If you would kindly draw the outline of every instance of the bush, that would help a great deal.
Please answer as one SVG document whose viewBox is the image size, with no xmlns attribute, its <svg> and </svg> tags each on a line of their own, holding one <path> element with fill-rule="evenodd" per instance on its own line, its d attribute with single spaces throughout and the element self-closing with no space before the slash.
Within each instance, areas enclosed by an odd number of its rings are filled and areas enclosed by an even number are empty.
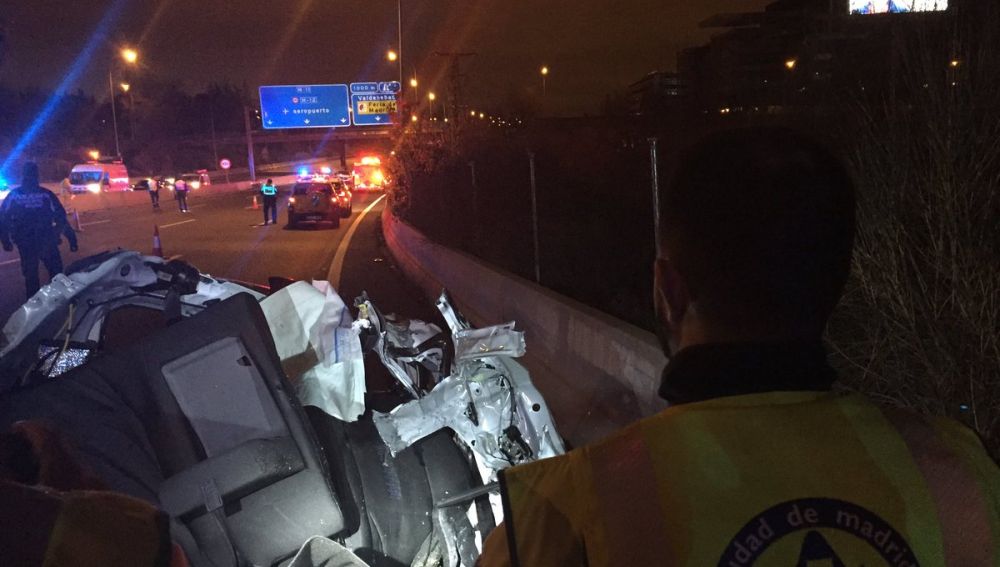
<svg viewBox="0 0 1000 567">
<path fill-rule="evenodd" d="M 847 385 L 892 404 L 959 418 L 982 436 L 994 455 L 1000 454 L 1000 194 L 1000 79 L 998 53 L 1000 25 L 995 8 L 985 17 L 963 19 L 947 38 L 919 32 L 901 40 L 899 98 L 878 103 L 862 102 L 855 105 L 857 119 L 850 133 L 849 158 L 859 184 L 859 228 L 852 281 L 831 330 L 831 341 L 842 358 Z"/>
</svg>

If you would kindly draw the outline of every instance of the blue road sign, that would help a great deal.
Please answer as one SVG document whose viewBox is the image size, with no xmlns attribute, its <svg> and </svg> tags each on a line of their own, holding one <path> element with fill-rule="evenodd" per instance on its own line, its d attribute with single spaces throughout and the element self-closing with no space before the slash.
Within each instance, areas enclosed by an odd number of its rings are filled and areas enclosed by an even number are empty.
<svg viewBox="0 0 1000 567">
<path fill-rule="evenodd" d="M 367 94 L 374 93 L 393 94 L 398 93 L 401 89 L 399 81 L 392 81 L 390 82 L 371 82 L 351 83 L 350 88 L 351 94 Z"/>
<path fill-rule="evenodd" d="M 350 90 L 352 94 L 375 93 L 379 91 L 379 83 L 375 82 L 365 82 L 361 83 L 351 83 Z"/>
<path fill-rule="evenodd" d="M 350 110 L 351 104 L 347 85 L 303 85 L 261 86 L 259 89 L 262 113 L 262 121 L 264 129 L 347 127 L 351 125 Z"/>
<path fill-rule="evenodd" d="M 397 113 L 397 102 L 396 95 L 391 93 L 375 93 L 371 94 L 355 94 L 351 95 L 354 124 L 360 126 L 383 125 L 391 125 L 394 117 Z"/>
</svg>

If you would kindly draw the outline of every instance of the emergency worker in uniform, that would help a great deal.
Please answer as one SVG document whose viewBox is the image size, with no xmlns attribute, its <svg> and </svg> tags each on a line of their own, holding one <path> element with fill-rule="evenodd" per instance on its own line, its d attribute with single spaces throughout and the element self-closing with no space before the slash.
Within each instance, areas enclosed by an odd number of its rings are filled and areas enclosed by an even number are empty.
<svg viewBox="0 0 1000 567">
<path fill-rule="evenodd" d="M 63 271 L 63 263 L 58 249 L 61 234 L 69 241 L 71 253 L 78 250 L 77 236 L 67 221 L 66 213 L 57 196 L 39 185 L 39 171 L 36 163 L 29 162 L 24 166 L 21 186 L 12 190 L 0 206 L 0 240 L 4 250 L 11 251 L 15 243 L 18 248 L 27 297 L 31 297 L 40 289 L 39 270 L 39 260 L 44 264 L 50 278 Z"/>
<path fill-rule="evenodd" d="M 878 407 L 861 395 L 830 390 L 836 377 L 820 339 L 849 275 L 854 236 L 855 206 L 852 183 L 844 167 L 821 146 L 789 130 L 749 129 L 716 134 L 685 154 L 664 198 L 654 298 L 668 361 L 659 392 L 672 406 L 600 441 L 561 456 L 507 469 L 500 475 L 505 522 L 488 537 L 479 565 L 564 566 L 749 565 L 1000 566 L 1000 472 L 975 434 L 957 422 Z"/>
<path fill-rule="evenodd" d="M 274 224 L 277 224 L 277 189 L 272 179 L 267 179 L 266 183 L 261 188 L 261 192 L 263 199 L 263 205 L 264 225 L 267 225 L 269 221 Z"/>
<path fill-rule="evenodd" d="M 178 202 L 179 211 L 183 213 L 189 212 L 187 200 L 189 189 L 187 182 L 178 175 L 175 179 L 174 186 L 175 197 Z"/>
<path fill-rule="evenodd" d="M 147 181 L 148 185 L 148 190 L 151 201 L 152 208 L 155 212 L 160 210 L 160 183 L 159 179 L 150 179 Z"/>
</svg>

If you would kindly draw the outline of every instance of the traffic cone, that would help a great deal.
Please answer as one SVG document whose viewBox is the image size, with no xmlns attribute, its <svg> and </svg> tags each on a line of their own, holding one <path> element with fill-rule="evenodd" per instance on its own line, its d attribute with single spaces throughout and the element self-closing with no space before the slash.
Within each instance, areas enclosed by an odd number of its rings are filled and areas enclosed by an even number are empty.
<svg viewBox="0 0 1000 567">
<path fill-rule="evenodd" d="M 252 207 L 250 207 L 254 210 L 259 210 L 259 206 L 256 194 L 254 195 L 253 196 Z"/>
<path fill-rule="evenodd" d="M 158 225 L 154 225 L 153 238 L 153 246 L 152 255 L 157 256 L 163 258 L 164 256 L 160 237 L 159 232 Z"/>
</svg>

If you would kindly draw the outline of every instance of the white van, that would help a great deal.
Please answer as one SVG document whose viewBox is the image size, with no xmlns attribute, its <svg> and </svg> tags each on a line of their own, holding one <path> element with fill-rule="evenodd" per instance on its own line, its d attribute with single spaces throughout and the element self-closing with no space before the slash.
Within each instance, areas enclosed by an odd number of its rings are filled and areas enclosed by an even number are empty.
<svg viewBox="0 0 1000 567">
<path fill-rule="evenodd" d="M 76 165 L 72 168 L 69 178 L 71 193 L 95 193 L 115 191 L 131 191 L 127 169 L 121 161 L 116 161 L 111 163 L 91 162 Z"/>
</svg>

